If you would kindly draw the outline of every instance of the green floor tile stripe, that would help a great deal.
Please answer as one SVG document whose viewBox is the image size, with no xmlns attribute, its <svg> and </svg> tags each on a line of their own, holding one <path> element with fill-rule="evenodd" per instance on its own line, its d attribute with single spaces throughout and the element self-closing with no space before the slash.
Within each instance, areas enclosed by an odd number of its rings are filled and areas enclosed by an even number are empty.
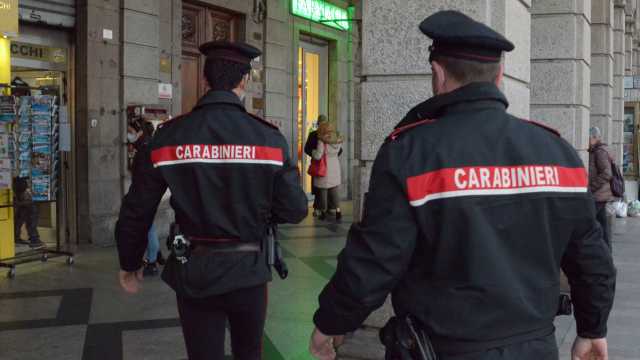
<svg viewBox="0 0 640 360">
<path fill-rule="evenodd" d="M 286 258 L 295 258 L 295 255 L 289 251 L 283 246 L 281 246 L 282 254 L 283 257 Z"/>
<path fill-rule="evenodd" d="M 327 260 L 331 259 L 335 259 L 335 257 L 326 257 L 310 257 L 300 258 L 298 259 L 304 263 L 317 273 L 323 277 L 328 280 L 332 277 L 335 272 L 335 267 L 327 263 Z"/>
<path fill-rule="evenodd" d="M 279 352 L 273 343 L 267 335 L 264 336 L 263 351 L 263 356 L 264 360 L 284 360 L 284 359 L 283 355 Z"/>
</svg>

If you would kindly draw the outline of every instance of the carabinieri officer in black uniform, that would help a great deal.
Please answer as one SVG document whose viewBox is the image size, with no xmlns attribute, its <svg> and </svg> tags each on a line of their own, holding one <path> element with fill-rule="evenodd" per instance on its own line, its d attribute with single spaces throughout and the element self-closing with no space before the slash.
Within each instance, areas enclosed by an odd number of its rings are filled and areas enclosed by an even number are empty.
<svg viewBox="0 0 640 360">
<path fill-rule="evenodd" d="M 390 292 L 397 319 L 412 318 L 411 324 L 429 337 L 439 360 L 491 359 L 547 360 L 558 358 L 553 321 L 558 308 L 560 268 L 564 270 L 570 282 L 578 335 L 574 347 L 574 359 L 591 359 L 591 353 L 605 358 L 607 322 L 614 298 L 615 270 L 596 217 L 585 168 L 575 150 L 553 130 L 506 113 L 508 102 L 498 87 L 503 76 L 502 53 L 513 49 L 514 45 L 492 29 L 456 11 L 441 11 L 421 22 L 420 29 L 433 40 L 430 58 L 434 96 L 411 110 L 381 147 L 374 164 L 362 221 L 352 226 L 345 249 L 340 254 L 336 273 L 321 293 L 314 321 L 317 327 L 311 339 L 311 353 L 322 359 L 333 359 L 332 341 L 339 341 L 339 336 L 357 329 L 372 311 L 382 305 Z"/>
<path fill-rule="evenodd" d="M 188 354 L 190 360 L 224 359 L 225 322 L 229 321 L 234 359 L 261 359 L 261 345 L 267 305 L 267 284 L 271 279 L 271 271 L 268 265 L 264 242 L 269 223 L 299 223 L 307 214 L 307 199 L 299 184 L 297 168 L 290 161 L 287 141 L 274 125 L 248 113 L 242 103 L 252 59 L 260 55 L 260 50 L 246 44 L 223 42 L 210 42 L 201 46 L 200 51 L 207 56 L 203 72 L 211 89 L 190 113 L 165 123 L 159 128 L 152 141 L 149 161 L 154 165 L 135 179 L 123 201 L 116 229 L 116 236 L 121 267 L 120 282 L 127 292 L 137 292 L 139 276 L 146 244 L 146 234 L 153 221 L 160 200 L 168 187 L 178 229 L 174 235 L 181 235 L 190 242 L 190 255 L 178 261 L 174 250 L 161 277 L 176 291 L 179 312 Z"/>
</svg>

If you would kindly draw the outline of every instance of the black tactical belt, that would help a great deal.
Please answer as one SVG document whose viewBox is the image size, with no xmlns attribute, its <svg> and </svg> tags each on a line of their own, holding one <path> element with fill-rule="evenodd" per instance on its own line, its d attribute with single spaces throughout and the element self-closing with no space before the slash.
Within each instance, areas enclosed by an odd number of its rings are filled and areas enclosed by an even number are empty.
<svg viewBox="0 0 640 360">
<path fill-rule="evenodd" d="M 230 252 L 260 252 L 261 248 L 260 244 L 256 243 L 240 243 L 236 242 L 232 243 L 231 242 L 221 243 L 203 242 L 195 241 L 191 240 L 192 248 L 192 253 L 207 252 L 207 253 Z"/>
<path fill-rule="evenodd" d="M 260 244 L 256 243 L 247 243 L 232 239 L 208 239 L 191 237 L 179 234 L 174 236 L 172 241 L 168 242 L 168 246 L 177 261 L 182 264 L 186 264 L 192 254 L 222 253 L 243 252 L 262 252 Z"/>
</svg>

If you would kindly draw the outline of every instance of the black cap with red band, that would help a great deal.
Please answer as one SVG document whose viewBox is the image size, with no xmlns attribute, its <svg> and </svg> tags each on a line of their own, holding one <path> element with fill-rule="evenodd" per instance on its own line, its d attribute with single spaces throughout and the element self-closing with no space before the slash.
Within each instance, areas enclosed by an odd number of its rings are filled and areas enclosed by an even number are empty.
<svg viewBox="0 0 640 360">
<path fill-rule="evenodd" d="M 433 60 L 434 56 L 441 56 L 481 62 L 493 63 L 501 61 L 502 52 L 510 52 L 516 47 L 502 35 L 485 25 L 457 11 L 449 10 L 438 12 L 426 18 L 420 25 L 420 30 L 434 41 L 430 49 L 431 53 L 429 61 Z"/>
<path fill-rule="evenodd" d="M 224 41 L 211 41 L 201 45 L 199 48 L 200 52 L 208 58 L 213 59 L 220 59 L 245 64 L 250 64 L 253 59 L 261 55 L 261 51 L 254 47 L 245 43 Z"/>
</svg>

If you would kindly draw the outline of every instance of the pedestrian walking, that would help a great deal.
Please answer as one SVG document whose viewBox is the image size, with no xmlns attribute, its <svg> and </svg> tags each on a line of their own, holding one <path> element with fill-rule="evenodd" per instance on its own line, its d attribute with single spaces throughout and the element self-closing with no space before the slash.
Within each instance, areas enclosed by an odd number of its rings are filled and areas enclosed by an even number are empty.
<svg viewBox="0 0 640 360">
<path fill-rule="evenodd" d="M 426 353 L 435 353 L 439 360 L 558 359 L 554 321 L 558 309 L 561 268 L 567 275 L 571 288 L 577 334 L 572 355 L 574 360 L 607 359 L 607 322 L 614 298 L 615 272 L 610 252 L 605 245 L 588 185 L 587 173 L 576 151 L 551 128 L 507 114 L 508 102 L 499 87 L 503 79 L 502 53 L 514 50 L 514 45 L 499 33 L 457 11 L 440 11 L 425 19 L 419 29 L 434 41 L 430 48 L 433 97 L 413 108 L 391 133 L 376 155 L 361 222 L 352 224 L 346 246 L 338 257 L 337 271 L 321 293 L 310 345 L 311 354 L 320 359 L 335 359 L 334 345 L 339 344 L 343 335 L 354 330 L 391 294 L 395 316 L 382 333 L 389 358 L 427 359 Z"/>
<path fill-rule="evenodd" d="M 232 351 L 234 359 L 253 360 L 261 358 L 263 333 L 267 306 L 267 284 L 271 279 L 271 259 L 278 256 L 270 230 L 275 223 L 299 223 L 307 214 L 307 199 L 299 184 L 298 170 L 291 161 L 286 140 L 276 126 L 247 112 L 243 102 L 251 68 L 251 61 L 260 55 L 260 50 L 243 43 L 215 41 L 201 45 L 200 50 L 206 57 L 204 71 L 210 90 L 199 101 L 192 112 L 162 124 L 152 138 L 144 172 L 135 178 L 123 201 L 116 227 L 116 236 L 121 269 L 119 276 L 121 285 L 127 292 L 134 293 L 139 290 L 142 261 L 147 243 L 147 234 L 161 199 L 167 188 L 171 193 L 171 205 L 175 212 L 175 222 L 170 239 L 172 249 L 161 277 L 176 293 L 179 313 L 189 360 L 224 359 L 224 346 L 227 320 L 230 330 Z"/>
<path fill-rule="evenodd" d="M 342 217 L 340 206 L 340 200 L 339 187 L 341 183 L 341 168 L 339 158 L 342 151 L 343 138 L 336 130 L 334 124 L 326 120 L 319 123 L 317 144 L 312 153 L 313 158 L 318 161 L 325 157 L 326 161 L 326 172 L 325 176 L 319 177 L 314 177 L 313 181 L 316 188 L 319 199 L 318 204 L 320 211 L 319 219 L 324 220 L 330 212 L 334 212 L 336 220 L 340 221 Z"/>
<path fill-rule="evenodd" d="M 311 158 L 313 158 L 313 152 L 316 148 L 318 143 L 318 133 L 317 129 L 312 131 L 308 134 L 307 139 L 304 146 L 304 153 Z M 320 201 L 320 197 L 318 193 L 317 187 L 315 185 L 315 179 L 312 175 L 312 195 L 314 195 L 313 208 L 313 216 L 316 217 L 320 216 L 321 212 Z M 320 115 L 317 120 L 318 124 L 327 120 L 326 116 Z"/>
<path fill-rule="evenodd" d="M 32 193 L 29 184 L 28 178 L 22 177 L 17 177 L 13 179 L 15 192 L 14 199 L 15 218 L 14 220 L 15 242 L 21 244 L 28 244 L 31 249 L 38 249 L 44 247 L 44 243 L 40 239 L 39 233 L 37 229 L 39 216 L 37 204 L 32 200 Z M 28 241 L 21 239 L 22 228 L 25 224 L 29 238 Z"/>
<path fill-rule="evenodd" d="M 607 205 L 615 200 L 610 183 L 613 176 L 612 167 L 611 156 L 608 151 L 607 145 L 602 141 L 602 135 L 601 130 L 597 127 L 591 127 L 589 131 L 590 136 L 589 149 L 589 188 L 594 198 L 596 206 L 596 216 L 603 230 L 605 244 L 611 249 L 612 245 L 611 242 L 612 226 L 614 215 Z"/>
<path fill-rule="evenodd" d="M 145 172 L 150 170 L 153 165 L 146 160 L 150 157 L 150 144 L 154 131 L 153 125 L 147 121 L 143 121 L 135 126 L 128 126 L 128 140 L 133 146 L 135 153 L 131 167 L 132 177 L 132 181 L 136 181 L 140 176 L 144 176 Z M 147 234 L 147 248 L 144 263 L 143 276 L 155 276 L 159 273 L 158 266 L 158 260 L 163 261 L 158 237 L 155 225 L 152 224 Z"/>
</svg>

